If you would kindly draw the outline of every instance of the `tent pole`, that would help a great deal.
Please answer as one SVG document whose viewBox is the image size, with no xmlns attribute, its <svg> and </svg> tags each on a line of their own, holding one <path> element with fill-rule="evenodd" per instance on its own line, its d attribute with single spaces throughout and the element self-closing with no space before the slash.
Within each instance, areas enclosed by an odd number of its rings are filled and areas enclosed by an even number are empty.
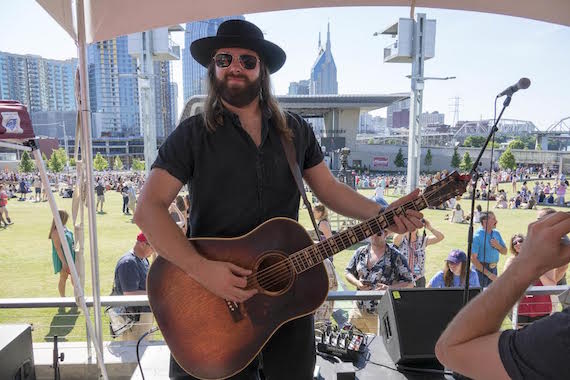
<svg viewBox="0 0 570 380">
<path fill-rule="evenodd" d="M 94 330 L 90 315 L 85 300 L 85 296 L 80 282 L 79 275 L 74 262 L 64 231 L 64 227 L 60 217 L 58 207 L 52 192 L 42 156 L 40 150 L 35 147 L 35 141 L 32 141 L 32 153 L 36 162 L 37 167 L 39 171 L 41 180 L 45 188 L 51 210 L 64 253 L 73 280 L 75 300 L 82 310 L 86 320 L 86 325 L 88 333 L 94 335 Z M 108 375 L 103 360 L 99 360 L 100 368 L 103 379 L 108 380 Z M 97 345 L 95 349 L 98 358 L 103 358 L 102 349 Z"/>
<path fill-rule="evenodd" d="M 93 160 L 92 153 L 90 107 L 88 89 L 87 60 L 85 26 L 84 0 L 76 0 L 75 5 L 76 3 L 77 41 L 80 77 L 80 104 L 77 106 L 81 113 L 82 137 L 84 141 L 81 154 L 85 165 L 86 173 L 86 184 L 88 217 L 90 248 L 92 282 L 93 294 L 93 304 L 95 327 L 95 334 L 91 336 L 95 344 L 98 345 L 98 351 L 103 351 L 102 327 L 100 293 L 98 249 L 95 207 L 93 172 Z M 98 360 L 102 365 L 103 358 L 98 355 Z"/>
</svg>

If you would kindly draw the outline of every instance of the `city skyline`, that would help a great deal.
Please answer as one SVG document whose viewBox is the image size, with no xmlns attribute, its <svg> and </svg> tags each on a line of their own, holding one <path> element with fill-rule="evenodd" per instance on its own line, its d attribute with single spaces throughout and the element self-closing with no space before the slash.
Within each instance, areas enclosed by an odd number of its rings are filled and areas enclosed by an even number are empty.
<svg viewBox="0 0 570 380">
<path fill-rule="evenodd" d="M 533 83 L 530 88 L 515 95 L 505 118 L 531 120 L 542 130 L 570 114 L 567 107 L 570 97 L 565 90 L 570 87 L 570 79 L 565 74 L 565 70 L 570 64 L 570 52 L 563 48 L 570 39 L 570 27 L 505 16 L 468 12 L 417 8 L 415 13 L 426 13 L 427 17 L 437 21 L 435 58 L 426 63 L 425 76 L 457 76 L 455 80 L 426 82 L 424 94 L 424 111 L 438 111 L 447 115 L 445 122 L 450 124 L 453 111 L 449 108 L 450 98 L 459 97 L 463 100 L 459 117 L 462 121 L 493 117 L 493 101 L 496 94 L 522 77 L 529 77 Z M 343 94 L 383 94 L 409 91 L 410 83 L 406 77 L 411 71 L 410 64 L 388 64 L 382 62 L 382 49 L 393 41 L 388 37 L 373 37 L 373 33 L 381 31 L 402 17 L 409 17 L 409 7 L 359 7 L 308 9 L 245 15 L 246 19 L 255 23 L 264 31 L 267 39 L 278 44 L 286 51 L 288 58 L 282 70 L 271 77 L 276 94 L 287 94 L 290 83 L 309 77 L 319 31 L 329 22 L 333 31 L 335 61 L 338 71 L 338 93 Z M 75 43 L 40 6 L 30 1 L 20 1 L 17 5 L 7 4 L 0 19 L 7 28 L 17 32 L 18 38 L 4 39 L 0 43 L 0 50 L 18 54 L 36 54 L 48 59 L 63 59 L 76 57 Z M 172 65 L 174 81 L 182 88 L 181 61 Z M 22 28 L 18 21 L 25 15 L 27 21 L 42 28 L 42 34 L 35 33 L 36 28 Z M 183 47 L 183 32 L 172 38 Z M 182 106 L 180 99 L 178 106 L 180 111 Z"/>
</svg>

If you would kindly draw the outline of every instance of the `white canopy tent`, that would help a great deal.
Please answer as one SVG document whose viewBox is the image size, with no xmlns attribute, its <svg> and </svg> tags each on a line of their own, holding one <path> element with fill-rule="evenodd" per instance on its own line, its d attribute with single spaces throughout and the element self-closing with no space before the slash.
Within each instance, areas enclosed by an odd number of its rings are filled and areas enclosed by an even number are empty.
<svg viewBox="0 0 570 380">
<path fill-rule="evenodd" d="M 85 164 L 85 189 L 93 189 L 92 151 L 86 52 L 86 44 L 163 26 L 236 14 L 306 8 L 346 6 L 403 6 L 451 9 L 500 14 L 526 18 L 570 26 L 570 0 L 366 0 L 175 0 L 36 0 L 68 33 L 76 41 L 78 48 L 80 87 L 80 103 L 78 107 L 81 119 L 82 157 Z M 98 258 L 94 195 L 92 191 L 86 191 L 89 223 L 89 232 L 92 274 L 92 283 L 94 295 L 95 343 L 99 346 L 98 355 L 102 350 L 102 339 L 99 291 Z M 101 360 L 100 365 L 105 368 Z"/>
<path fill-rule="evenodd" d="M 346 6 L 409 6 L 474 11 L 507 15 L 532 19 L 570 26 L 570 1 L 566 0 L 388 0 L 242 0 L 238 1 L 218 0 L 164 0 L 160 1 L 148 0 L 85 0 L 85 42 L 90 43 L 154 28 L 180 23 L 236 14 L 251 13 L 291 9 Z M 36 0 L 76 41 L 76 34 L 73 21 L 72 0 Z"/>
</svg>

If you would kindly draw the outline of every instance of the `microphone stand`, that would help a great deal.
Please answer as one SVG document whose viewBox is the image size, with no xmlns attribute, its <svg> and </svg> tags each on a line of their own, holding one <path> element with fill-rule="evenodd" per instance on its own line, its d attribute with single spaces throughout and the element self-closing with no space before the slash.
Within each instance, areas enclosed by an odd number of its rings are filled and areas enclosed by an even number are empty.
<svg viewBox="0 0 570 380">
<path fill-rule="evenodd" d="M 485 142 L 480 151 L 478 156 L 474 162 L 470 173 L 473 183 L 471 197 L 471 217 L 469 223 L 468 236 L 467 267 L 465 285 L 463 297 L 463 305 L 466 305 L 469 300 L 469 291 L 470 273 L 473 232 L 473 219 L 475 207 L 475 197 L 478 180 L 480 176 L 478 169 L 482 157 L 487 147 L 489 142 L 498 129 L 497 126 L 506 108 L 510 105 L 511 99 L 511 95 L 508 95 L 503 103 L 503 107 L 490 132 Z M 494 170 L 492 166 L 491 171 Z"/>
</svg>

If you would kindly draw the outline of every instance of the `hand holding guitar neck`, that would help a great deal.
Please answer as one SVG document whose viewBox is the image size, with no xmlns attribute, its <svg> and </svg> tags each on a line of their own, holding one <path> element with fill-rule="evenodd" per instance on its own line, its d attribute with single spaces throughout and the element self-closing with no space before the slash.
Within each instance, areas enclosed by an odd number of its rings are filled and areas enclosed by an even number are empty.
<svg viewBox="0 0 570 380">
<path fill-rule="evenodd" d="M 423 227 L 423 224 L 421 220 L 423 218 L 423 214 L 417 211 L 413 210 L 406 210 L 406 213 L 404 217 L 398 216 L 394 216 L 394 223 L 396 224 L 391 226 L 387 229 L 398 234 L 402 234 Z M 393 201 L 385 211 L 388 211 L 399 207 L 404 205 L 417 198 L 421 190 L 417 189 L 405 196 L 400 198 L 394 202 Z"/>
<path fill-rule="evenodd" d="M 252 271 L 229 262 L 217 261 L 205 259 L 202 267 L 196 280 L 204 287 L 216 295 L 226 300 L 236 302 L 243 302 L 257 293 L 257 288 L 247 289 L 247 281 L 246 276 L 250 275 Z"/>
</svg>

